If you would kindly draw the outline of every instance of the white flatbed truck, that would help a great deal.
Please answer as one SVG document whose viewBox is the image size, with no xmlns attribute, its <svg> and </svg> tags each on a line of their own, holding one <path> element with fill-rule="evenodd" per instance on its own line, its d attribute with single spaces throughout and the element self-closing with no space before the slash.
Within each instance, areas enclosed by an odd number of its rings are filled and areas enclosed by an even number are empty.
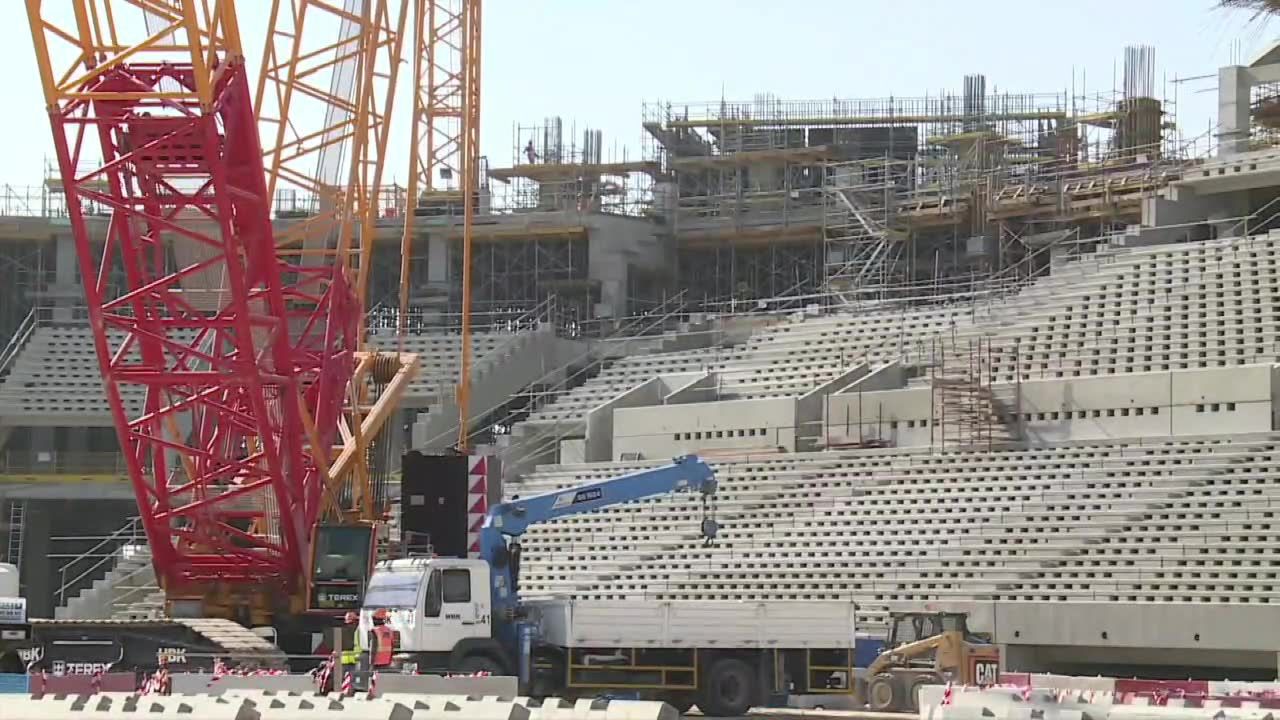
<svg viewBox="0 0 1280 720">
<path fill-rule="evenodd" d="M 415 665 L 421 671 L 484 672 L 519 675 L 522 691 L 535 696 L 575 696 L 626 695 L 665 700 L 683 711 L 695 704 L 707 716 L 740 716 L 753 706 L 779 703 L 789 694 L 852 693 L 855 635 L 853 602 L 798 602 L 521 600 L 518 591 L 520 537 L 531 524 L 668 492 L 689 491 L 710 495 L 716 490 L 711 469 L 695 457 L 684 457 L 667 466 L 577 488 L 495 505 L 485 517 L 479 558 L 411 558 L 379 562 L 370 581 L 361 615 L 361 630 L 368 632 L 374 611 L 385 610 L 398 637 L 397 662 Z M 710 539 L 717 529 L 713 520 L 704 519 L 701 532 Z"/>
</svg>

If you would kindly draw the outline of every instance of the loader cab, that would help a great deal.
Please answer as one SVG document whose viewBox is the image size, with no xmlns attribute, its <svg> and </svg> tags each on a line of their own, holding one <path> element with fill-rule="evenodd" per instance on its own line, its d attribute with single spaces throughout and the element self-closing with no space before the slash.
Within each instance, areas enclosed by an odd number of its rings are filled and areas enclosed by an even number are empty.
<svg viewBox="0 0 1280 720">
<path fill-rule="evenodd" d="M 399 650 L 406 653 L 449 653 L 460 643 L 473 638 L 490 639 L 492 631 L 489 565 L 482 560 L 432 557 L 391 560 L 378 563 L 371 578 L 360 615 L 360 631 L 367 633 L 372 627 L 372 614 L 379 609 L 387 609 L 391 626 L 399 635 Z"/>
<path fill-rule="evenodd" d="M 955 632 L 967 642 L 977 644 L 988 643 L 989 639 L 973 634 L 967 626 L 967 613 L 951 612 L 895 612 L 890 614 L 890 627 L 885 644 L 885 651 L 946 633 Z"/>
<path fill-rule="evenodd" d="M 968 614 L 960 612 L 895 612 L 890 614 L 890 625 L 885 647 L 886 654 L 919 642 L 923 644 L 898 655 L 899 666 L 905 670 L 936 671 L 946 678 L 968 685 L 987 686 L 998 683 L 1000 668 L 1000 656 L 998 647 L 992 644 L 989 636 L 972 633 L 967 625 Z"/>
</svg>

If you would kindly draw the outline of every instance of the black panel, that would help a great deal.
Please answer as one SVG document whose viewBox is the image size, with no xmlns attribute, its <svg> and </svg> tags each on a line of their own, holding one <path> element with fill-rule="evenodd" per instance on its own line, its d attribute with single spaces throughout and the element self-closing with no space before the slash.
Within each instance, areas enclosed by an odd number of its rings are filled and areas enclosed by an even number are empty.
<svg viewBox="0 0 1280 720">
<path fill-rule="evenodd" d="M 401 517 L 402 537 L 411 550 L 421 552 L 428 543 L 435 554 L 448 557 L 465 557 L 467 552 L 467 533 L 468 457 L 458 455 L 425 455 L 414 450 L 405 454 L 402 462 Z"/>
</svg>

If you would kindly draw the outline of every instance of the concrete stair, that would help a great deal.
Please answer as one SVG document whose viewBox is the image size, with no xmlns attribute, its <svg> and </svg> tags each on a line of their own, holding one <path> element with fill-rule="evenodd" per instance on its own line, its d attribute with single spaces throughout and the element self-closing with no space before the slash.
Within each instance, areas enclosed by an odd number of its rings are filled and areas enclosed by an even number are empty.
<svg viewBox="0 0 1280 720">
<path fill-rule="evenodd" d="M 163 594 L 156 581 L 149 547 L 141 544 L 122 545 L 116 552 L 112 566 L 103 576 L 64 605 L 55 609 L 55 619 L 141 619 L 159 616 L 163 611 Z"/>
<path fill-rule="evenodd" d="M 548 324 L 479 359 L 473 367 L 470 404 L 470 420 L 473 424 L 527 386 L 545 377 L 549 371 L 563 365 L 581 352 L 581 343 L 557 337 L 553 326 Z M 454 397 L 446 396 L 432 404 L 426 413 L 420 413 L 413 429 L 413 449 L 425 452 L 445 451 L 456 439 L 459 410 Z"/>
</svg>

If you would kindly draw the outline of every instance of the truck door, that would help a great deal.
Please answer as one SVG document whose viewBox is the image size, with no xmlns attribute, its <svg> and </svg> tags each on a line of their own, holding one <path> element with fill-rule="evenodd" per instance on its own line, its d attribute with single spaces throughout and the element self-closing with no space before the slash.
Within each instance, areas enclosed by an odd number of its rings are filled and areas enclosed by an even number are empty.
<svg viewBox="0 0 1280 720">
<path fill-rule="evenodd" d="M 478 585 L 471 570 L 465 567 L 442 567 L 433 570 L 429 579 L 422 614 L 426 633 L 430 638 L 431 651 L 449 651 L 461 640 L 476 637 L 489 637 L 491 633 L 487 602 L 481 602 L 487 589 Z"/>
</svg>

